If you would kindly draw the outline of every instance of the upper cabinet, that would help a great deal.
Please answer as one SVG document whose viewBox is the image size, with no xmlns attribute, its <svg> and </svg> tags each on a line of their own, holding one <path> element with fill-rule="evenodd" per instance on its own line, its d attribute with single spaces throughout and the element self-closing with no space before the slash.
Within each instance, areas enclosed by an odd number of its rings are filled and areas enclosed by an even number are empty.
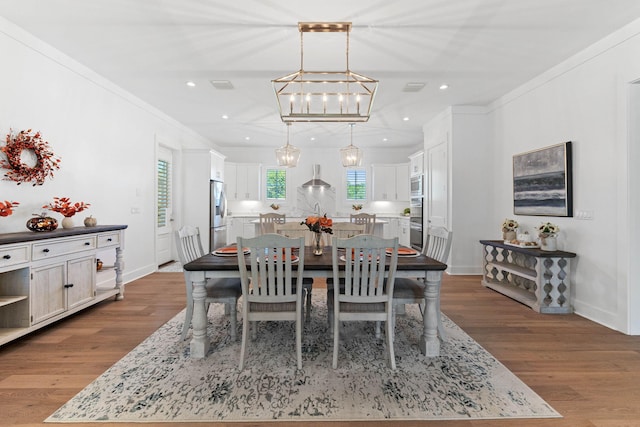
<svg viewBox="0 0 640 427">
<path fill-rule="evenodd" d="M 210 178 L 211 180 L 222 181 L 224 182 L 225 174 L 225 157 L 218 153 L 211 151 L 211 171 Z"/>
<path fill-rule="evenodd" d="M 228 200 L 260 200 L 261 178 L 261 165 L 256 163 L 231 163 L 227 162 L 225 165 L 225 177 L 226 195 Z"/>
<path fill-rule="evenodd" d="M 413 154 L 409 156 L 410 162 L 410 176 L 420 175 L 424 173 L 424 154 L 423 150 Z"/>
<path fill-rule="evenodd" d="M 379 165 L 372 165 L 373 189 L 373 201 L 409 201 L 409 165 L 405 164 L 381 164 Z"/>
</svg>

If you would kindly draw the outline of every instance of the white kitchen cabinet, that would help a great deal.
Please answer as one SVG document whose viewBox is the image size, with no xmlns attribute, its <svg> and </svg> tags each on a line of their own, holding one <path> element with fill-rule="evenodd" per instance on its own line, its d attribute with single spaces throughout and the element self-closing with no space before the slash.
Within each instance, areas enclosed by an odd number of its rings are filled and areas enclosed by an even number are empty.
<svg viewBox="0 0 640 427">
<path fill-rule="evenodd" d="M 405 246 L 410 247 L 410 221 L 408 217 L 403 218 L 398 218 L 398 230 L 399 244 Z"/>
<path fill-rule="evenodd" d="M 255 237 L 255 225 L 253 222 L 258 218 L 254 217 L 232 217 L 228 219 L 227 228 L 227 241 L 231 244 L 236 243 L 238 235 L 247 238 Z"/>
<path fill-rule="evenodd" d="M 398 237 L 400 246 L 401 245 L 409 247 L 410 246 L 409 233 L 409 218 L 387 217 L 380 217 L 379 219 L 387 221 L 386 225 L 384 223 L 383 234 L 384 238 L 391 238 Z"/>
<path fill-rule="evenodd" d="M 228 200 L 260 200 L 261 188 L 261 164 L 253 163 L 231 163 L 227 162 L 225 165 L 225 171 L 226 183 L 225 181 L 226 195 Z"/>
<path fill-rule="evenodd" d="M 124 231 L 126 225 L 78 227 L 42 233 L 27 232 L 0 234 L 0 345 L 4 344 L 97 303 L 111 297 L 122 300 L 124 290 L 122 278 L 123 263 Z M 107 251 L 115 253 L 112 266 L 106 266 L 97 273 L 96 258 L 105 256 Z"/>
<path fill-rule="evenodd" d="M 373 195 L 372 200 L 377 201 L 409 201 L 409 168 L 408 164 L 390 164 L 388 165 L 380 164 L 378 165 L 372 165 L 373 189 Z"/>
<path fill-rule="evenodd" d="M 413 176 L 424 174 L 424 151 L 420 151 L 409 156 L 410 163 L 409 165 L 410 171 L 410 175 Z"/>
</svg>

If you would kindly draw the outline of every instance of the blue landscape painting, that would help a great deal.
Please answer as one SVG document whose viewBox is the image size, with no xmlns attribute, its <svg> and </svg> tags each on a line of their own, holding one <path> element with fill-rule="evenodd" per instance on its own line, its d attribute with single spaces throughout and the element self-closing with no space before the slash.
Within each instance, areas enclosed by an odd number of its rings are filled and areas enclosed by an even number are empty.
<svg viewBox="0 0 640 427">
<path fill-rule="evenodd" d="M 513 156 L 513 174 L 514 214 L 527 215 L 572 216 L 571 189 L 570 142 Z"/>
</svg>

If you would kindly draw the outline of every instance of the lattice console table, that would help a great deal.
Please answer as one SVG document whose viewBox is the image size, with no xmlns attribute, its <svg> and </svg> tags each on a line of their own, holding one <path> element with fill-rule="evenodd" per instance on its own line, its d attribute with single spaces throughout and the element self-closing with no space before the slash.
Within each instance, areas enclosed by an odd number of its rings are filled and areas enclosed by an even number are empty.
<svg viewBox="0 0 640 427">
<path fill-rule="evenodd" d="M 506 244 L 498 240 L 479 240 L 483 247 L 483 275 L 482 284 L 530 307 L 534 310 L 541 313 L 572 313 L 571 294 L 570 259 L 576 257 L 575 253 L 560 251 L 545 251 L 535 248 L 524 248 Z"/>
</svg>

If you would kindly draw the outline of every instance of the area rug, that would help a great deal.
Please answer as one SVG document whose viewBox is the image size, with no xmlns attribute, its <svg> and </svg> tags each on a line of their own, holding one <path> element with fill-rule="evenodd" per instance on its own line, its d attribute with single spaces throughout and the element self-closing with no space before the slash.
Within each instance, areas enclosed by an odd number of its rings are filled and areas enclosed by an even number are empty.
<svg viewBox="0 0 640 427">
<path fill-rule="evenodd" d="M 44 422 L 167 422 L 246 421 L 288 420 L 293 421 L 328 420 L 442 420 L 465 419 L 538 418 L 560 417 L 555 410 L 449 319 L 443 316 L 447 339 L 442 345 L 440 358 L 426 358 L 417 349 L 423 322 L 416 305 L 408 305 L 405 315 L 398 316 L 395 343 L 397 371 L 388 368 L 385 356 L 385 339 L 376 339 L 372 323 L 349 322 L 342 328 L 338 370 L 331 369 L 333 341 L 327 332 L 325 291 L 314 292 L 312 317 L 305 325 L 303 336 L 303 370 L 296 370 L 294 322 L 263 322 L 259 324 L 257 339 L 249 343 L 245 370 L 238 371 L 240 340 L 233 342 L 228 334 L 229 322 L 220 303 L 210 307 L 208 332 L 211 339 L 211 348 L 205 360 L 190 360 L 188 341 L 179 340 L 185 312 L 178 314 L 49 417 Z"/>
</svg>

